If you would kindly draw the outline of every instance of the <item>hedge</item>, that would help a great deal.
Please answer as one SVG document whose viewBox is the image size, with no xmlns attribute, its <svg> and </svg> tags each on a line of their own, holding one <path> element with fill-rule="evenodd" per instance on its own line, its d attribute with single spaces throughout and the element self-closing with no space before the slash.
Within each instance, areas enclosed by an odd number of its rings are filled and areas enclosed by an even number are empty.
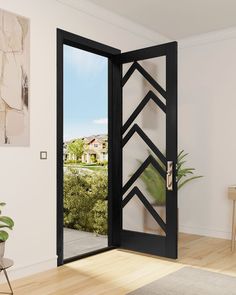
<svg viewBox="0 0 236 295">
<path fill-rule="evenodd" d="M 103 171 L 85 172 L 79 173 L 79 169 L 69 169 L 68 173 L 65 173 L 64 178 L 64 226 L 70 228 L 105 235 L 107 234 L 107 205 L 108 183 L 107 170 Z"/>
</svg>

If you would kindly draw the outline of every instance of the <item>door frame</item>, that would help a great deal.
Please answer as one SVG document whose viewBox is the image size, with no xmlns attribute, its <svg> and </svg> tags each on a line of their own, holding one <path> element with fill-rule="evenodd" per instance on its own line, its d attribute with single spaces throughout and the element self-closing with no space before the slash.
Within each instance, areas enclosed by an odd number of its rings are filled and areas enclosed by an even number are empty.
<svg viewBox="0 0 236 295">
<path fill-rule="evenodd" d="M 121 53 L 120 50 L 57 28 L 57 33 L 57 255 L 58 257 L 57 262 L 58 266 L 63 264 L 69 262 L 115 248 L 120 246 L 121 212 L 121 199 L 117 196 L 121 195 L 120 181 L 122 177 L 121 131 L 120 128 L 122 121 L 121 82 L 121 65 L 115 61 L 115 57 Z M 64 175 L 63 170 L 63 45 L 67 45 L 93 53 L 103 56 L 108 58 L 108 247 L 67 259 L 63 259 L 63 241 L 64 243 L 63 230 L 63 179 Z"/>
</svg>

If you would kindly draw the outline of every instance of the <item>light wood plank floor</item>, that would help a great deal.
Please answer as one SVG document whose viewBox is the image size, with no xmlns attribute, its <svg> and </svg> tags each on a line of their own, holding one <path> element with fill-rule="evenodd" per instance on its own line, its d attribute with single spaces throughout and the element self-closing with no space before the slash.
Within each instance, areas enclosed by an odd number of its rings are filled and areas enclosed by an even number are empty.
<svg viewBox="0 0 236 295">
<path fill-rule="evenodd" d="M 187 265 L 236 276 L 236 252 L 231 254 L 230 247 L 230 241 L 226 240 L 192 235 L 181 234 L 179 244 L 179 259 L 175 261 L 119 250 L 114 250 L 74 262 L 53 270 L 22 279 L 13 282 L 14 295 L 98 295 L 123 295 L 144 285 L 175 271 Z M 6 290 L 6 285 L 0 285 L 0 291 Z"/>
</svg>

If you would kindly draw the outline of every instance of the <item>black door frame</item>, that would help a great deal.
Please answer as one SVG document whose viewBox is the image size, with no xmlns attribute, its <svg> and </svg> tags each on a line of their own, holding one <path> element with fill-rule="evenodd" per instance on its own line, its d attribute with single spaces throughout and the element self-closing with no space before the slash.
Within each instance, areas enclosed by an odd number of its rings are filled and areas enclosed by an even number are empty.
<svg viewBox="0 0 236 295">
<path fill-rule="evenodd" d="M 117 49 L 59 29 L 57 29 L 57 245 L 58 265 L 85 257 L 118 247 L 164 256 L 172 258 L 177 258 L 178 221 L 177 212 L 177 193 L 176 172 L 177 152 L 177 43 L 173 42 L 124 53 Z M 108 148 L 108 247 L 64 260 L 63 257 L 63 46 L 64 44 L 106 57 L 108 58 Z M 166 155 L 166 160 L 173 161 L 174 165 L 173 170 L 173 191 L 167 191 L 166 209 L 167 211 L 166 230 L 167 234 L 165 239 L 160 236 L 157 250 L 154 241 L 157 237 L 149 234 L 140 234 L 136 232 L 130 232 L 122 230 L 122 194 L 123 190 L 122 171 L 122 147 L 124 143 L 122 137 L 122 64 L 130 62 L 136 63 L 140 60 L 152 58 L 159 56 L 166 56 L 166 91 L 165 95 L 168 97 L 166 106 L 169 119 L 166 122 L 166 131 L 168 135 L 166 140 L 166 144 L 169 148 Z"/>
<path fill-rule="evenodd" d="M 115 61 L 115 57 L 121 53 L 120 50 L 91 40 L 57 28 L 57 246 L 58 266 L 86 256 L 93 255 L 108 250 L 113 249 L 120 246 L 121 212 L 121 190 L 120 181 L 122 178 L 121 129 L 122 115 L 121 90 L 121 65 Z M 64 260 L 63 255 L 63 167 L 63 45 L 67 45 L 100 55 L 108 58 L 108 247 Z"/>
</svg>

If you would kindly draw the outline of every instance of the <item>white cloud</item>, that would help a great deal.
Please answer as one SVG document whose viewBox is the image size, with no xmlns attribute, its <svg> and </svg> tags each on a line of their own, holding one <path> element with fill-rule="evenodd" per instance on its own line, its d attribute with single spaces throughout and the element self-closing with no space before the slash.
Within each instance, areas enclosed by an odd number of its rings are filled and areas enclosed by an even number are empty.
<svg viewBox="0 0 236 295">
<path fill-rule="evenodd" d="M 96 124 L 104 125 L 108 124 L 108 119 L 106 118 L 99 118 L 101 119 L 97 119 L 92 122 Z"/>
</svg>

